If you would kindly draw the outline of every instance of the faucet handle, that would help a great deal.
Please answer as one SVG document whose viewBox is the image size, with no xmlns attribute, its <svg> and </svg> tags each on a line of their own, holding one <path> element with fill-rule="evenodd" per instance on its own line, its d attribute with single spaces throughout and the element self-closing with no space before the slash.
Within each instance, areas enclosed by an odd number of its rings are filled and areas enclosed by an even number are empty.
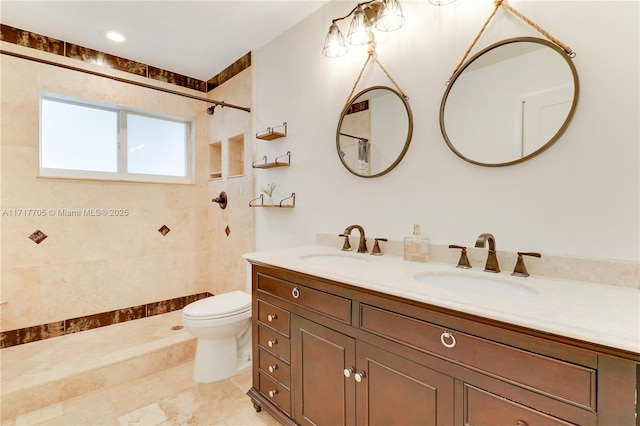
<svg viewBox="0 0 640 426">
<path fill-rule="evenodd" d="M 345 240 L 343 246 L 341 250 L 344 251 L 350 251 L 352 250 L 349 239 L 349 235 L 347 234 L 339 234 L 340 237 L 345 237 Z"/>
<path fill-rule="evenodd" d="M 463 246 L 455 245 L 449 245 L 449 248 L 457 249 L 461 249 L 461 255 L 459 259 L 458 263 L 456 267 L 458 268 L 469 269 L 471 268 L 467 255 L 467 248 Z"/>
<path fill-rule="evenodd" d="M 379 246 L 379 241 L 387 242 L 389 240 L 386 238 L 374 238 L 374 246 L 370 254 L 372 255 L 379 256 L 383 254 Z"/>
<path fill-rule="evenodd" d="M 510 275 L 516 276 L 527 277 L 530 275 L 527 270 L 524 261 L 523 256 L 530 256 L 540 258 L 542 254 L 534 252 L 517 252 L 518 257 L 513 273 Z"/>
</svg>

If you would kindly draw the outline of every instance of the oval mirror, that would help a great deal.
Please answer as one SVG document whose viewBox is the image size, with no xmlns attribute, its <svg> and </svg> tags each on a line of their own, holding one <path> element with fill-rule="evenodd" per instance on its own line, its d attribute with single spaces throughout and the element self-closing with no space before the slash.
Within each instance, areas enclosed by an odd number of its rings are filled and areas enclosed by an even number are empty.
<svg viewBox="0 0 640 426">
<path fill-rule="evenodd" d="M 453 77 L 443 97 L 440 110 L 440 125 L 445 141 L 453 152 L 466 161 L 483 166 L 504 166 L 519 163 L 537 155 L 551 146 L 566 131 L 577 105 L 579 84 L 576 69 L 568 55 L 556 45 L 543 39 L 527 37 L 504 40 L 483 50 L 467 61 Z"/>
<path fill-rule="evenodd" d="M 413 125 L 412 113 L 407 100 L 397 91 L 391 88 L 383 86 L 375 86 L 366 89 L 355 95 L 342 112 L 338 125 L 336 139 L 338 155 L 344 166 L 352 173 L 358 176 L 369 178 L 381 176 L 392 170 L 403 158 L 409 146 L 412 137 Z"/>
</svg>

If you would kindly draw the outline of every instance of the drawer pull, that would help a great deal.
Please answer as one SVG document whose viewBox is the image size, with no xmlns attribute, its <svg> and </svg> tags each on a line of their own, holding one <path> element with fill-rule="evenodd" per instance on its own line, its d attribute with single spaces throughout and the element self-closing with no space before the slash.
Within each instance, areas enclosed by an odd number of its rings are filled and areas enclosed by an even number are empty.
<svg viewBox="0 0 640 426">
<path fill-rule="evenodd" d="M 441 336 L 440 340 L 443 345 L 448 348 L 452 348 L 456 346 L 456 340 L 454 336 L 451 332 L 447 331 L 444 331 Z"/>
<path fill-rule="evenodd" d="M 272 347 L 277 344 L 277 339 L 271 339 L 273 340 L 269 340 L 267 343 L 269 347 Z"/>
<path fill-rule="evenodd" d="M 345 369 L 343 371 L 344 376 L 348 378 L 354 373 L 355 369 L 352 367 Z"/>
<path fill-rule="evenodd" d="M 267 319 L 269 322 L 273 322 L 276 318 L 277 320 L 277 314 L 269 314 L 268 316 L 267 314 Z"/>
<path fill-rule="evenodd" d="M 272 365 L 270 365 L 268 366 L 268 370 L 270 373 L 274 373 L 276 369 L 277 370 L 278 369 L 278 365 L 276 364 Z"/>
<path fill-rule="evenodd" d="M 298 299 L 300 296 L 300 291 L 296 286 L 294 289 L 293 287 L 292 294 L 293 298 Z"/>
<path fill-rule="evenodd" d="M 366 375 L 364 371 L 362 371 L 354 374 L 354 378 L 356 382 L 360 383 Z"/>
<path fill-rule="evenodd" d="M 277 393 L 278 395 L 278 391 L 279 390 L 276 389 L 268 391 L 268 393 L 269 397 L 274 398 Z"/>
<path fill-rule="evenodd" d="M 526 421 L 522 420 L 518 420 L 516 424 L 516 426 L 529 426 L 529 425 Z"/>
</svg>

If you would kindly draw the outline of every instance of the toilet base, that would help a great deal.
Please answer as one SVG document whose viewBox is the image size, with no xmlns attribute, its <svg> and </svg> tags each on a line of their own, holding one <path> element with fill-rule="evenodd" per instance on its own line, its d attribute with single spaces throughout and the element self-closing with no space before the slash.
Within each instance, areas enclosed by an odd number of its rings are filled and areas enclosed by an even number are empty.
<svg viewBox="0 0 640 426">
<path fill-rule="evenodd" d="M 198 339 L 196 350 L 193 380 L 202 383 L 209 383 L 225 379 L 236 374 L 238 370 L 237 347 L 237 341 L 235 335 L 230 339 L 214 340 Z"/>
</svg>

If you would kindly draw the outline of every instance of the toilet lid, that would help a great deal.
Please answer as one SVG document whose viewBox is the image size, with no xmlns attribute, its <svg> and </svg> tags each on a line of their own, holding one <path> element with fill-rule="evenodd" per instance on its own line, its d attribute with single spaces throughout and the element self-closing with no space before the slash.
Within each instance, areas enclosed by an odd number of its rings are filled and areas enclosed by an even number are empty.
<svg viewBox="0 0 640 426">
<path fill-rule="evenodd" d="M 251 309 L 251 297 L 248 293 L 241 291 L 233 291 L 205 298 L 192 303 L 183 308 L 183 316 L 202 318 L 218 318 L 231 316 Z"/>
</svg>

